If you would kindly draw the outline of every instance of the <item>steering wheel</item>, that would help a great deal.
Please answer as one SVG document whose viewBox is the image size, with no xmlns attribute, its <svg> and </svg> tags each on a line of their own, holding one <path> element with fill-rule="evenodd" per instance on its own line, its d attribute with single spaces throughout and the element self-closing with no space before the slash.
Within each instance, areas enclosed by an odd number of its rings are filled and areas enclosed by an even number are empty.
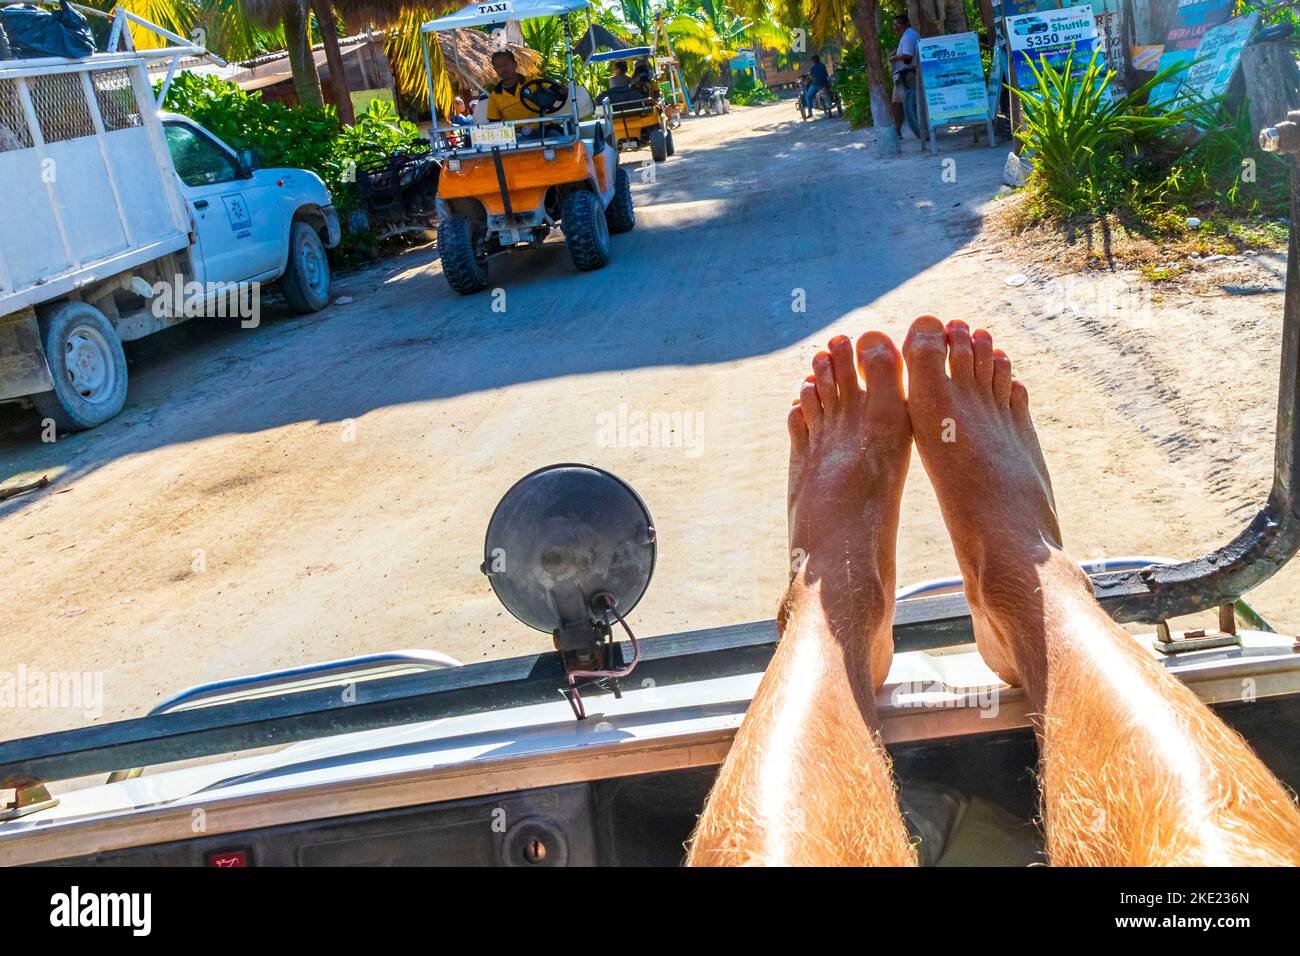
<svg viewBox="0 0 1300 956">
<path fill-rule="evenodd" d="M 520 90 L 519 96 L 521 104 L 528 110 L 540 116 L 550 115 L 559 111 L 568 101 L 568 89 L 566 85 L 548 78 L 535 78 L 524 83 Z"/>
</svg>

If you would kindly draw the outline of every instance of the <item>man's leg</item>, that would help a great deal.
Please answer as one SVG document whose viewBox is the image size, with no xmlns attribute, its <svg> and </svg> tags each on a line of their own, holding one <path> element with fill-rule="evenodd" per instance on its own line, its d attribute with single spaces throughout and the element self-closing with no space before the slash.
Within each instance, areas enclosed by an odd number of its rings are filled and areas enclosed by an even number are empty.
<svg viewBox="0 0 1300 956">
<path fill-rule="evenodd" d="M 819 352 L 789 419 L 791 438 L 789 521 L 794 573 L 778 618 L 781 640 L 722 767 L 691 842 L 688 861 L 692 865 L 757 864 L 910 864 L 915 862 L 897 804 L 889 760 L 879 740 L 873 693 L 885 679 L 891 660 L 896 531 L 911 439 L 902 388 L 902 363 L 896 346 L 881 332 L 867 332 L 857 343 L 857 359 L 867 386 L 859 383 L 852 344 L 842 335 L 831 340 L 829 353 Z"/>
<path fill-rule="evenodd" d="M 909 127 L 918 139 L 924 140 L 920 127 L 917 105 L 917 90 L 913 79 L 912 85 L 904 87 L 904 94 L 903 111 Z"/>
<path fill-rule="evenodd" d="M 1287 792 L 1245 743 L 1105 614 L 1094 599 L 1085 574 L 1062 549 L 1049 476 L 1029 414 L 1027 392 L 987 332 L 925 316 L 916 320 L 904 345 L 909 380 L 908 405 L 917 448 L 933 484 L 959 560 L 982 656 L 1007 682 L 1024 685 L 1034 712 L 1042 753 L 1041 774 L 1049 856 L 1054 864 L 1300 864 L 1300 815 Z"/>
</svg>

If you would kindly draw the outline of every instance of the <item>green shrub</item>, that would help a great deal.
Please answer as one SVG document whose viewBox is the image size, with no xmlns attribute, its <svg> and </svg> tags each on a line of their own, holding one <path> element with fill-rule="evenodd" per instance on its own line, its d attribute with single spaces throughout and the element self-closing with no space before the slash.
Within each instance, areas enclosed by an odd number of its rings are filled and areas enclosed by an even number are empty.
<svg viewBox="0 0 1300 956">
<path fill-rule="evenodd" d="M 372 245 L 370 237 L 346 234 L 349 213 L 358 207 L 354 177 L 355 162 L 365 151 L 378 148 L 390 153 L 410 146 L 419 135 L 416 125 L 400 119 L 389 103 L 374 100 L 351 128 L 341 127 L 332 108 L 318 109 L 264 101 L 259 92 L 247 93 L 234 84 L 214 77 L 183 73 L 175 77 L 164 105 L 167 110 L 187 115 L 235 149 L 257 149 L 265 166 L 302 168 L 317 173 L 329 189 L 345 229 L 344 254 Z"/>
<path fill-rule="evenodd" d="M 779 97 L 769 88 L 765 86 L 759 86 L 746 89 L 734 89 L 728 97 L 734 105 L 751 105 L 776 101 Z"/>
<path fill-rule="evenodd" d="M 845 112 L 845 116 L 852 128 L 857 129 L 871 124 L 870 92 L 864 62 L 862 46 L 857 44 L 845 53 L 835 72 L 835 85 L 841 96 Z"/>
<path fill-rule="evenodd" d="M 1150 153 L 1176 129 L 1191 120 L 1187 109 L 1177 105 L 1161 112 L 1145 103 L 1151 89 L 1186 66 L 1169 67 L 1124 96 L 1112 96 L 1107 86 L 1112 75 L 1094 54 L 1085 70 L 1076 72 L 1070 59 L 1058 70 L 1045 60 L 1030 65 L 1038 85 L 1013 92 L 1022 100 L 1023 129 L 1016 133 L 1031 155 L 1034 169 L 1029 186 L 1046 212 L 1068 217 L 1082 213 L 1100 213 L 1159 200 L 1172 186 Z"/>
<path fill-rule="evenodd" d="M 1220 101 L 1192 105 L 1193 122 L 1200 131 L 1199 137 L 1189 149 L 1181 138 L 1175 138 L 1169 148 L 1176 153 L 1169 174 L 1173 194 L 1186 204 L 1210 202 L 1241 212 L 1278 216 L 1287 215 L 1290 194 L 1288 169 L 1285 161 L 1275 154 L 1265 153 L 1258 148 L 1258 132 L 1252 125 L 1248 103 L 1234 109 Z"/>
</svg>

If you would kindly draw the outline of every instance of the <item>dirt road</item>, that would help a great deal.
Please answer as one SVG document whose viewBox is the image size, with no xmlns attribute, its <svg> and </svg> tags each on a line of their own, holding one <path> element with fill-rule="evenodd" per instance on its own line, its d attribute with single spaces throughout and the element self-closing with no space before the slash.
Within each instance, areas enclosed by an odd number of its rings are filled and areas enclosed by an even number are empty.
<svg viewBox="0 0 1300 956">
<path fill-rule="evenodd" d="M 1267 487 L 1281 309 L 1279 258 L 1250 263 L 1258 295 L 1157 297 L 1130 275 L 1055 283 L 1041 268 L 1027 274 L 979 235 L 980 217 L 995 197 L 1004 152 L 951 140 L 937 160 L 920 154 L 913 140 L 902 159 L 880 160 L 870 135 L 833 120 L 799 124 L 785 102 L 686 123 L 676 157 L 636 184 L 637 230 L 614 239 L 614 261 L 600 273 L 575 274 L 561 243 L 513 259 L 493 274 L 505 294 L 461 298 L 448 291 L 431 249 L 413 251 L 338 281 L 335 294 L 353 299 L 306 318 L 270 315 L 258 329 L 197 322 L 130 346 L 132 385 L 126 411 L 101 429 L 44 444 L 33 415 L 6 408 L 0 418 L 0 477 L 7 486 L 49 473 L 52 487 L 0 505 L 0 670 L 103 672 L 103 714 L 25 707 L 0 715 L 0 738 L 141 714 L 163 696 L 199 681 L 389 648 L 440 649 L 466 662 L 545 649 L 550 639 L 515 622 L 497 603 L 478 570 L 485 526 L 494 504 L 516 478 L 546 463 L 581 460 L 614 470 L 639 489 L 654 515 L 662 547 L 655 579 L 634 620 L 645 635 L 771 618 L 785 578 L 785 413 L 813 352 L 833 334 L 876 325 L 898 336 L 921 310 L 988 325 L 1027 382 L 1056 483 L 1067 541 L 1080 558 L 1139 553 L 1186 557 L 1220 543 L 1242 526 Z M 950 574 L 955 566 L 924 473 L 914 460 L 900 541 L 900 582 Z M 1299 574 L 1289 569 L 1263 589 L 1256 604 L 1281 627 L 1300 627 Z M 642 447 L 632 423 L 658 415 L 681 428 L 670 447 Z"/>
</svg>

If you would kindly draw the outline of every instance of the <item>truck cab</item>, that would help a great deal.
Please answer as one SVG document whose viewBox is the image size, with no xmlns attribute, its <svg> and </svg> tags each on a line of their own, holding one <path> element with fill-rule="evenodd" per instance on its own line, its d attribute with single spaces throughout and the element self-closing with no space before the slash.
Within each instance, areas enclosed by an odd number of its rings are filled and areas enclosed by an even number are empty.
<svg viewBox="0 0 1300 956">
<path fill-rule="evenodd" d="M 144 51 L 110 45 L 109 50 L 76 60 L 54 57 L 0 61 L 0 182 L 0 222 L 24 224 L 0 236 L 0 400 L 25 403 L 62 432 L 94 427 L 118 414 L 127 395 L 127 364 L 122 344 L 198 316 L 237 317 L 249 328 L 259 322 L 262 286 L 274 281 L 291 311 L 311 313 L 329 302 L 330 274 L 326 249 L 339 244 L 340 226 L 328 189 L 316 174 L 302 169 L 262 169 L 255 150 L 236 151 L 193 120 L 158 109 L 167 92 L 153 90 L 150 64 L 209 54 L 201 47 L 178 44 Z M 115 37 L 124 29 L 115 13 Z"/>
</svg>

